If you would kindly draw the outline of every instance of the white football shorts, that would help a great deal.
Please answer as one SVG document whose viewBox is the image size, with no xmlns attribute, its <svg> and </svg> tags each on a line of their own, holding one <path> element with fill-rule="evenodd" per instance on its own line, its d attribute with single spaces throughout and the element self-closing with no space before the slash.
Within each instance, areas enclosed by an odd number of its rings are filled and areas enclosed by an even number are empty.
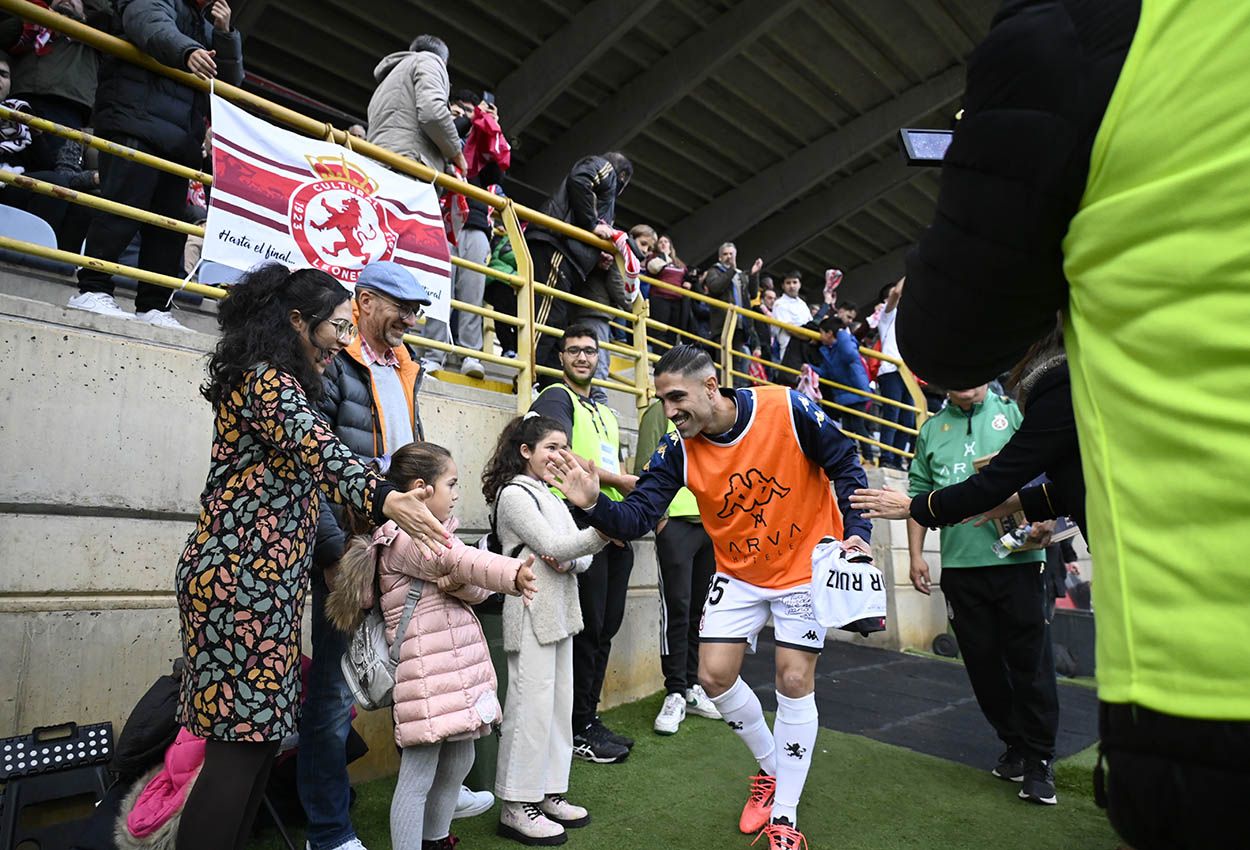
<svg viewBox="0 0 1250 850">
<path fill-rule="evenodd" d="M 769 589 L 756 586 L 718 572 L 712 579 L 700 624 L 700 641 L 710 643 L 747 643 L 749 652 L 755 653 L 759 633 L 772 614 L 776 645 L 816 653 L 823 649 L 827 629 L 816 622 L 813 615 L 810 583 L 784 589 Z"/>
</svg>

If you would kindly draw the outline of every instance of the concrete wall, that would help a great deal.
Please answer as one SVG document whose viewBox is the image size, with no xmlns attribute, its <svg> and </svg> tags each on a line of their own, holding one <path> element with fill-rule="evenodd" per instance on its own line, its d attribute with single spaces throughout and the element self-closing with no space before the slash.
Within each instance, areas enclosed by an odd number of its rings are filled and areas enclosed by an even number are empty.
<svg viewBox="0 0 1250 850">
<path fill-rule="evenodd" d="M 52 306 L 70 293 L 67 287 L 0 272 L 0 290 L 21 291 L 42 301 L 0 293 L 0 648 L 0 736 L 23 733 L 35 726 L 73 720 L 84 722 L 112 721 L 118 730 L 135 702 L 180 652 L 172 572 L 195 519 L 207 470 L 211 432 L 211 410 L 197 393 L 212 335 L 171 331 Z M 513 415 L 513 397 L 430 379 L 420 402 L 429 438 L 453 449 L 464 481 L 460 513 L 465 538 L 475 540 L 488 524 L 486 508 L 476 481 L 504 423 Z M 643 540 L 638 547 L 626 621 L 614 650 L 605 704 L 633 700 L 662 686 L 658 663 L 658 597 L 653 545 Z M 356 720 L 374 753 L 356 768 L 358 779 L 395 769 L 388 712 L 373 712 Z M 636 419 L 629 413 L 622 417 L 627 442 L 635 439 Z"/>
</svg>

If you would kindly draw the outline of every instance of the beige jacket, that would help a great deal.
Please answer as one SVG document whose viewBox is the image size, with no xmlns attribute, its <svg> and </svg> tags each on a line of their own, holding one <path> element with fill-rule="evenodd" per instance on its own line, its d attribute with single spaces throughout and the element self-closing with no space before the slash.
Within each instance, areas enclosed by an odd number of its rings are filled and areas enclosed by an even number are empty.
<svg viewBox="0 0 1250 850">
<path fill-rule="evenodd" d="M 606 542 L 592 528 L 578 529 L 566 505 L 543 484 L 521 473 L 503 487 L 497 497 L 496 530 L 503 551 L 509 553 L 519 550 L 516 557 L 523 559 L 529 554 L 552 557 L 568 567 L 567 571 L 557 571 L 537 557 L 533 564 L 538 590 L 529 606 L 530 621 L 537 640 L 545 645 L 579 633 L 583 627 L 576 574 L 590 567 L 590 556 L 602 549 Z M 503 615 L 504 651 L 520 652 L 524 609 L 519 598 L 505 599 Z"/>
<path fill-rule="evenodd" d="M 439 172 L 461 151 L 461 144 L 449 106 L 450 83 L 445 63 L 435 53 L 402 51 L 388 55 L 380 61 L 373 72 L 378 84 L 368 106 L 368 141 L 392 151 L 420 161 Z"/>
</svg>

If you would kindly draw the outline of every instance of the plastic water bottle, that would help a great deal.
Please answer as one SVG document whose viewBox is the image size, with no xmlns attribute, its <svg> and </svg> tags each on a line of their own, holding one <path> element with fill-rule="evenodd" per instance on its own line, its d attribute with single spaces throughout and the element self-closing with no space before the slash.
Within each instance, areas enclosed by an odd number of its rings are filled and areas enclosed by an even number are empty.
<svg viewBox="0 0 1250 850">
<path fill-rule="evenodd" d="M 1028 536 L 1031 526 L 1026 524 L 1015 528 L 1005 534 L 994 543 L 992 548 L 997 557 L 1005 558 L 1024 547 L 1028 542 Z"/>
</svg>

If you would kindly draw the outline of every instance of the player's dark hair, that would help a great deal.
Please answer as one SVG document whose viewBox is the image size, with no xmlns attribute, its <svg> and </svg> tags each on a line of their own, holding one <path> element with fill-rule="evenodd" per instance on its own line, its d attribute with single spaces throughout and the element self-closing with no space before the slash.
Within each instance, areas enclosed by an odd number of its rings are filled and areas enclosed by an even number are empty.
<svg viewBox="0 0 1250 850">
<path fill-rule="evenodd" d="M 667 373 L 674 373 L 686 377 L 697 376 L 715 368 L 712 359 L 703 349 L 693 345 L 685 344 L 675 346 L 665 353 L 656 364 L 654 371 L 655 376 Z"/>
</svg>

